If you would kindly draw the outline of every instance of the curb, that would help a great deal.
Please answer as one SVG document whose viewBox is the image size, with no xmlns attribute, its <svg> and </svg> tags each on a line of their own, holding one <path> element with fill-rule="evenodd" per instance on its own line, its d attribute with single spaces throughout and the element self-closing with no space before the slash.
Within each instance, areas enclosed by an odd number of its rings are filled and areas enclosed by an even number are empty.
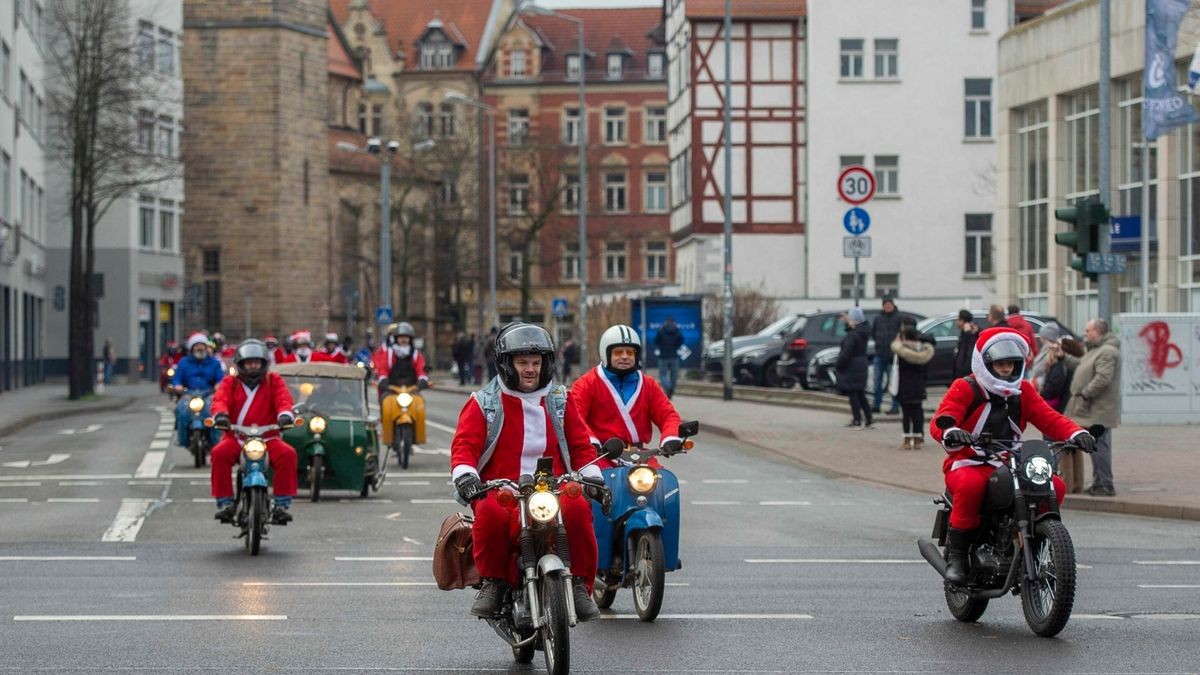
<svg viewBox="0 0 1200 675">
<path fill-rule="evenodd" d="M 4 437 L 18 428 L 58 418 L 76 416 L 94 413 L 112 412 L 124 409 L 134 403 L 137 397 L 129 397 L 122 400 L 109 403 L 63 409 L 32 414 L 0 426 L 0 437 Z"/>
</svg>

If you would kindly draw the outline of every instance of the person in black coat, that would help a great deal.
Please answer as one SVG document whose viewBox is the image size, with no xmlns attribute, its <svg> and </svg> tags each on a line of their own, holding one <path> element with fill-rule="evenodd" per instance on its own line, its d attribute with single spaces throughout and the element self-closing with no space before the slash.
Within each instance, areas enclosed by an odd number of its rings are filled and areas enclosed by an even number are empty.
<svg viewBox="0 0 1200 675">
<path fill-rule="evenodd" d="M 970 310 L 964 309 L 959 312 L 956 324 L 960 332 L 956 348 L 953 372 L 954 380 L 972 374 L 971 364 L 972 357 L 979 332 L 979 328 L 974 322 L 974 317 Z"/>
<path fill-rule="evenodd" d="M 900 450 L 921 449 L 923 442 L 924 414 L 922 406 L 926 396 L 926 378 L 927 364 L 934 357 L 935 347 L 928 341 L 922 340 L 913 323 L 906 323 L 891 345 L 891 350 L 897 360 L 898 379 L 895 398 L 899 401 L 903 415 L 903 426 L 904 438 Z"/>
<path fill-rule="evenodd" d="M 841 343 L 840 350 L 835 367 L 838 391 L 848 396 L 853 419 L 847 428 L 859 430 L 873 426 L 872 412 L 865 393 L 868 373 L 867 346 L 871 336 L 870 326 L 865 322 L 865 316 L 861 308 L 855 307 L 841 316 L 848 329 Z"/>
</svg>

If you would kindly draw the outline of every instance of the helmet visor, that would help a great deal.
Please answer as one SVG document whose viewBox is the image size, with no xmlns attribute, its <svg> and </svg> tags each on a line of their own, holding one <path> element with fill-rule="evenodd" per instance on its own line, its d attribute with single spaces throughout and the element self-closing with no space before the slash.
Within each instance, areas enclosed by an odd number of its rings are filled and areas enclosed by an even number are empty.
<svg viewBox="0 0 1200 675">
<path fill-rule="evenodd" d="M 987 347 L 983 354 L 985 363 L 991 363 L 1008 360 L 1017 361 L 1025 361 L 1027 350 L 1026 345 L 1018 339 L 1011 340 L 1007 339 L 998 341 Z"/>
<path fill-rule="evenodd" d="M 535 325 L 527 324 L 517 326 L 505 332 L 498 341 L 497 350 L 498 354 L 516 354 L 529 353 L 550 354 L 554 353 L 554 345 L 547 331 Z"/>
</svg>

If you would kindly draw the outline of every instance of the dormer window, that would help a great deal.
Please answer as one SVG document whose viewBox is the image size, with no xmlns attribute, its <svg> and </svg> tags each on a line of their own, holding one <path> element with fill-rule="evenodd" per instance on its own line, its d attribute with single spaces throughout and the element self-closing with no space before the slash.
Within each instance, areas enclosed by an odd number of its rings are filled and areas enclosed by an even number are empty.
<svg viewBox="0 0 1200 675">
<path fill-rule="evenodd" d="M 623 58 L 621 54 L 609 54 L 607 57 L 607 71 L 606 69 L 607 78 L 611 80 L 618 80 L 622 78 L 623 62 Z"/>
<path fill-rule="evenodd" d="M 453 67 L 455 61 L 454 46 L 447 42 L 429 42 L 421 46 L 420 51 L 421 70 L 445 70 Z"/>
<path fill-rule="evenodd" d="M 664 69 L 664 54 L 660 53 L 648 53 L 647 70 L 647 77 L 654 79 L 663 78 Z"/>
<path fill-rule="evenodd" d="M 576 54 L 566 56 L 566 78 L 570 80 L 578 80 L 580 76 L 580 56 Z"/>
<path fill-rule="evenodd" d="M 515 78 L 524 78 L 528 76 L 527 63 L 527 51 L 518 49 L 510 52 L 510 77 Z"/>
</svg>

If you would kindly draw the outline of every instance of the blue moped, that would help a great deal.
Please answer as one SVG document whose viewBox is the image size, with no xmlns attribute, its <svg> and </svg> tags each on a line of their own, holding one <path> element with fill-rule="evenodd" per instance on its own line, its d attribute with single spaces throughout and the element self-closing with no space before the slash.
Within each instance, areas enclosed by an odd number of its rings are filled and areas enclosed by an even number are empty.
<svg viewBox="0 0 1200 675">
<path fill-rule="evenodd" d="M 593 592 L 594 599 L 601 608 L 611 607 L 618 589 L 629 586 L 633 591 L 635 608 L 640 619 L 649 623 L 659 615 L 664 595 L 665 573 L 682 568 L 679 555 L 680 513 L 679 482 L 673 473 L 650 462 L 652 458 L 667 455 L 660 450 L 635 446 L 625 450 L 617 468 L 604 469 L 604 477 L 613 497 L 609 514 L 605 515 L 598 504 L 593 503 L 594 526 L 598 545 L 599 568 Z M 699 423 L 693 420 L 680 425 L 684 451 L 692 447 L 691 437 L 698 433 Z"/>
</svg>

